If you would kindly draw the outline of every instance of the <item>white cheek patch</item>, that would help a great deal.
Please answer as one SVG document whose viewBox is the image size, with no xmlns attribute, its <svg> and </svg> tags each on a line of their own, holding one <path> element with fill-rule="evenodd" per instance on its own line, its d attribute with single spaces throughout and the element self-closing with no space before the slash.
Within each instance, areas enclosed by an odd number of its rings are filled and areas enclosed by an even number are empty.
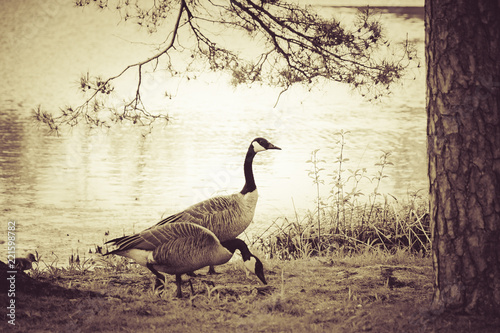
<svg viewBox="0 0 500 333">
<path fill-rule="evenodd" d="M 257 141 L 253 141 L 252 143 L 254 150 L 256 153 L 261 151 L 265 151 L 266 149 L 260 145 Z"/>
<path fill-rule="evenodd" d="M 244 265 L 247 270 L 254 274 L 255 274 L 256 260 L 254 257 L 251 257 L 250 260 L 244 261 Z"/>
</svg>

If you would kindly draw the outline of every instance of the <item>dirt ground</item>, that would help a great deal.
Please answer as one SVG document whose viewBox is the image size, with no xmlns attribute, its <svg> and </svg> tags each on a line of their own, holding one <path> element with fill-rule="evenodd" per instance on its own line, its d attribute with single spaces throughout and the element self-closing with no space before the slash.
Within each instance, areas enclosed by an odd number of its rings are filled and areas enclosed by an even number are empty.
<svg viewBox="0 0 500 333">
<path fill-rule="evenodd" d="M 30 273 L 37 279 L 17 275 L 15 302 L 15 326 L 8 323 L 6 306 L 11 299 L 4 288 L 5 273 L 2 267 L 2 291 L 0 298 L 4 314 L 0 331 L 37 332 L 276 332 L 500 332 L 500 319 L 483 318 L 445 314 L 436 315 L 427 311 L 432 293 L 430 259 L 415 259 L 409 260 L 357 258 L 336 259 L 323 257 L 286 261 L 268 260 L 264 263 L 268 285 L 264 286 L 254 275 L 246 276 L 238 259 L 218 268 L 218 275 L 206 275 L 206 269 L 198 271 L 198 276 L 191 279 L 195 293 L 191 294 L 187 276 L 184 276 L 183 299 L 175 298 L 174 278 L 170 276 L 164 294 L 152 292 L 153 276 L 147 270 L 132 264 L 121 270 L 105 267 L 86 270 L 66 270 L 47 276 Z"/>
</svg>

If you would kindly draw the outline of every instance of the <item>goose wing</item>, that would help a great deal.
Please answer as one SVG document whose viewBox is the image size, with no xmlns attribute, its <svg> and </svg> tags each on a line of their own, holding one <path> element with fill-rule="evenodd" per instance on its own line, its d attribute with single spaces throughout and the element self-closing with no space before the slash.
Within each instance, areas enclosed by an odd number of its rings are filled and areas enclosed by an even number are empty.
<svg viewBox="0 0 500 333">
<path fill-rule="evenodd" d="M 139 233 L 133 235 L 116 238 L 106 242 L 118 247 L 109 254 L 120 252 L 133 249 L 138 249 L 142 250 L 153 251 L 162 245 L 183 242 L 191 239 L 196 240 L 201 242 L 212 237 L 217 243 L 218 241 L 215 236 L 211 231 L 191 223 L 175 223 L 147 229 Z"/>
<path fill-rule="evenodd" d="M 231 195 L 214 197 L 203 201 L 189 207 L 183 211 L 165 218 L 147 230 L 150 230 L 168 224 L 178 222 L 186 222 L 198 224 L 214 232 L 217 237 L 222 241 L 226 239 L 234 238 L 244 231 L 253 218 L 256 201 L 248 206 L 244 203 L 242 194 L 237 193 Z"/>
<path fill-rule="evenodd" d="M 214 263 L 213 260 L 222 256 L 228 260 L 231 256 L 228 251 L 223 248 L 215 235 L 209 230 L 196 224 L 180 222 L 180 223 L 168 224 L 155 229 L 173 231 L 170 236 L 168 242 L 164 242 L 153 250 L 153 257 L 156 267 L 162 271 L 169 273 L 178 273 L 195 270 Z M 155 230 L 150 233 L 155 233 Z"/>
<path fill-rule="evenodd" d="M 119 255 L 131 250 L 140 250 L 151 251 L 154 262 L 152 262 L 158 270 L 172 274 L 185 272 L 195 270 L 208 265 L 224 263 L 228 261 L 232 254 L 223 247 L 213 232 L 194 223 L 179 223 L 167 224 L 156 228 L 148 229 L 140 233 L 134 235 L 117 238 L 107 242 L 119 247 L 118 248 L 106 254 L 117 254 Z"/>
</svg>

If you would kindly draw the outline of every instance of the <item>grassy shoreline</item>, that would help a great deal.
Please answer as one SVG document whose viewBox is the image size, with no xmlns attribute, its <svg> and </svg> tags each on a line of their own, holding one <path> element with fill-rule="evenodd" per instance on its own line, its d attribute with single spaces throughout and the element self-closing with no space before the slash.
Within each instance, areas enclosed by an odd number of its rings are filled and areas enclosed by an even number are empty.
<svg viewBox="0 0 500 333">
<path fill-rule="evenodd" d="M 254 276 L 246 276 L 239 257 L 217 269 L 221 274 L 213 276 L 206 275 L 206 269 L 198 271 L 199 276 L 192 279 L 195 290 L 194 296 L 185 285 L 183 299 L 175 299 L 175 286 L 170 275 L 164 295 L 152 291 L 153 276 L 147 270 L 124 260 L 111 259 L 105 266 L 88 269 L 69 268 L 29 273 L 37 278 L 18 281 L 16 296 L 16 326 L 7 325 L 5 319 L 1 326 L 9 326 L 10 330 L 22 332 L 69 332 L 152 332 L 157 331 L 180 332 L 357 332 L 367 331 L 376 332 L 495 332 L 500 322 L 473 317 L 444 315 L 436 316 L 426 311 L 432 295 L 432 268 L 429 258 L 422 258 L 402 250 L 392 254 L 385 251 L 368 250 L 361 254 L 329 256 L 289 260 L 263 259 L 269 286 L 262 286 Z M 2 292 L 2 304 L 6 304 L 6 293 Z"/>
</svg>

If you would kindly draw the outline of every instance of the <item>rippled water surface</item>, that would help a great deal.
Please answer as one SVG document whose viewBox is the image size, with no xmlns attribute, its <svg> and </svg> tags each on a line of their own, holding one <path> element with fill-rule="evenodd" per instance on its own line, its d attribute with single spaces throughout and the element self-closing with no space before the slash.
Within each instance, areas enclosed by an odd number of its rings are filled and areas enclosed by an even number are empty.
<svg viewBox="0 0 500 333">
<path fill-rule="evenodd" d="M 76 87 L 80 75 L 89 71 L 107 76 L 117 74 L 127 65 L 151 54 L 144 41 L 155 42 L 132 25 L 118 24 L 119 18 L 110 12 L 74 8 L 67 1 L 57 0 L 48 2 L 7 0 L 0 3 L 1 80 L 0 85 L 0 180 L 2 219 L 1 242 L 5 242 L 7 221 L 16 220 L 18 253 L 36 250 L 49 262 L 57 258 L 64 263 L 71 252 L 83 255 L 95 244 L 101 244 L 108 230 L 110 237 L 141 230 L 165 216 L 210 196 L 238 191 L 244 184 L 242 164 L 248 146 L 253 137 L 264 136 L 284 150 L 260 153 L 254 160 L 254 171 L 260 196 L 254 221 L 249 232 L 265 229 L 272 221 L 284 216 L 292 217 L 314 208 L 315 188 L 308 176 L 310 153 L 317 148 L 319 158 L 324 160 L 322 195 L 326 198 L 331 187 L 328 174 L 339 167 L 334 162 L 338 154 L 338 130 L 350 131 L 343 156 L 349 158 L 344 169 L 367 168 L 368 175 L 375 176 L 381 150 L 390 151 L 393 165 L 386 167 L 387 178 L 383 180 L 380 191 L 404 199 L 409 191 L 426 188 L 424 68 L 413 68 L 404 82 L 394 89 L 391 96 L 376 104 L 365 101 L 342 85 L 330 84 L 308 90 L 301 87 L 292 88 L 281 96 L 278 106 L 274 106 L 280 90 L 263 87 L 231 87 L 221 75 L 204 74 L 195 79 L 149 85 L 168 91 L 174 98 L 168 99 L 162 94 L 151 94 L 150 102 L 158 108 L 164 108 L 172 119 L 168 125 L 155 127 L 150 135 L 143 137 L 143 129 L 126 125 L 106 130 L 91 130 L 76 128 L 59 136 L 50 135 L 30 118 L 30 110 L 40 104 L 46 109 L 55 110 L 80 99 Z M 390 37 L 397 40 L 409 39 L 415 43 L 423 63 L 423 8 L 382 8 L 380 15 Z M 355 8 L 322 7 L 344 19 L 352 18 Z M 375 186 L 366 181 L 361 189 L 368 195 Z"/>
</svg>

